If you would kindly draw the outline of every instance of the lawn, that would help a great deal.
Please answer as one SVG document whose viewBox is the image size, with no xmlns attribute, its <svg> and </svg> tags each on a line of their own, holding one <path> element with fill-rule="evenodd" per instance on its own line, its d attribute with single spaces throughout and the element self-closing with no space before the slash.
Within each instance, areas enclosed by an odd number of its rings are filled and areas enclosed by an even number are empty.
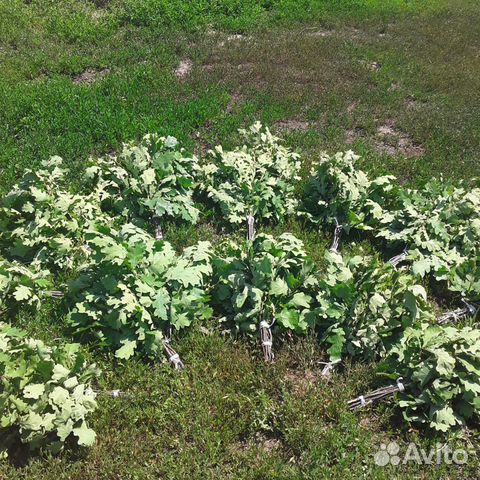
<svg viewBox="0 0 480 480">
<path fill-rule="evenodd" d="M 259 120 L 285 139 L 285 143 L 302 154 L 305 172 L 321 151 L 332 152 L 351 148 L 361 155 L 360 166 L 370 174 L 395 174 L 401 183 L 413 185 L 435 176 L 457 181 L 479 175 L 478 154 L 480 147 L 480 37 L 478 33 L 479 4 L 475 1 L 413 0 L 266 0 L 262 1 L 106 0 L 87 1 L 11 0 L 0 3 L 0 193 L 6 193 L 26 168 L 34 168 L 51 155 L 61 155 L 69 167 L 73 189 L 80 187 L 87 158 L 119 150 L 123 141 L 141 138 L 147 131 L 173 135 L 199 155 L 216 145 L 233 146 L 238 140 L 237 129 Z M 474 452 L 480 447 L 474 432 L 443 438 L 407 426 L 396 409 L 387 403 L 354 415 L 346 409 L 346 401 L 377 386 L 374 365 L 348 364 L 327 383 L 318 377 L 324 355 L 315 338 L 290 339 L 276 346 L 276 362 L 265 366 L 257 343 L 221 334 L 213 322 L 206 328 L 195 328 L 175 340 L 187 368 L 179 374 L 166 364 L 137 360 L 122 363 L 91 348 L 87 353 L 103 368 L 102 388 L 126 390 L 125 398 L 100 398 L 92 424 L 98 435 L 97 445 L 89 450 L 68 449 L 59 456 L 29 456 L 0 464 L 0 479 L 132 479 L 229 478 L 233 479 L 298 478 L 477 478 L 480 464 Z M 410 441 L 428 447 L 438 442 L 473 450 L 466 465 L 422 465 L 376 466 L 373 457 L 380 444 L 395 440 L 404 448 Z M 44 341 L 70 337 L 59 307 L 51 301 L 35 315 L 22 311 L 14 321 Z M 277 233 L 290 231 L 302 239 L 315 261 L 329 239 L 293 220 L 272 229 Z M 178 249 L 201 239 L 216 239 L 218 233 L 206 223 L 195 227 L 165 230 Z"/>
</svg>

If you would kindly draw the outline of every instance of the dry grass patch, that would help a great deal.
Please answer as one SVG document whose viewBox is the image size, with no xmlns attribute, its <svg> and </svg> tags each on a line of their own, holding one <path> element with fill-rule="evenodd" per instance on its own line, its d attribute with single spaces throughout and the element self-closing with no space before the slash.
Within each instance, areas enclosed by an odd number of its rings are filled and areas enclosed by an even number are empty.
<svg viewBox="0 0 480 480">
<path fill-rule="evenodd" d="M 402 155 L 408 157 L 421 157 L 425 152 L 424 148 L 419 144 L 413 140 L 411 136 L 406 133 L 401 131 L 395 127 L 395 121 L 391 121 L 386 124 L 379 126 L 376 133 L 375 147 L 379 152 L 386 153 L 390 155 Z"/>
<path fill-rule="evenodd" d="M 309 369 L 303 370 L 299 370 L 289 369 L 285 374 L 284 378 L 286 382 L 290 387 L 293 393 L 300 396 L 305 396 L 311 388 L 315 386 L 319 378 L 319 372 L 315 372 Z"/>
<path fill-rule="evenodd" d="M 193 63 L 191 59 L 187 58 L 182 60 L 181 60 L 174 72 L 175 76 L 179 79 L 181 80 L 185 80 L 189 75 L 190 74 L 193 67 Z"/>
<path fill-rule="evenodd" d="M 310 122 L 305 121 L 297 119 L 288 119 L 282 120 L 274 123 L 274 127 L 280 131 L 307 131 L 311 126 Z"/>
<path fill-rule="evenodd" d="M 73 83 L 77 85 L 89 85 L 97 81 L 110 74 L 110 68 L 99 69 L 91 68 L 89 67 L 79 74 L 73 77 Z"/>
</svg>

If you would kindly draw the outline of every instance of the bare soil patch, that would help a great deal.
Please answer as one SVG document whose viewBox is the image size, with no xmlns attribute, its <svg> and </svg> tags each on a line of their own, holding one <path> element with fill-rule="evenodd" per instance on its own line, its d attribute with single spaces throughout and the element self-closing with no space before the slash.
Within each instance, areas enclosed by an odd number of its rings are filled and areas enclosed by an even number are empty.
<svg viewBox="0 0 480 480">
<path fill-rule="evenodd" d="M 347 40 L 364 40 L 369 39 L 373 35 L 370 33 L 354 27 L 346 27 L 334 29 L 328 29 L 320 27 L 309 27 L 299 32 L 309 37 L 321 37 L 319 38 L 333 37 L 333 36 Z"/>
<path fill-rule="evenodd" d="M 382 153 L 386 153 L 393 156 L 418 157 L 422 156 L 425 152 L 424 147 L 418 143 L 414 141 L 412 137 L 407 133 L 396 128 L 394 121 L 390 121 L 377 128 L 373 141 L 374 146 L 377 151 Z M 346 143 L 351 144 L 361 138 L 367 138 L 367 133 L 365 129 L 359 126 L 357 126 L 346 131 Z"/>
<path fill-rule="evenodd" d="M 376 149 L 380 152 L 392 155 L 402 155 L 408 157 L 418 157 L 423 155 L 425 151 L 423 147 L 412 139 L 410 135 L 397 129 L 394 122 L 392 121 L 378 127 L 377 132 L 376 139 L 374 144 Z"/>
<path fill-rule="evenodd" d="M 106 76 L 110 73 L 110 68 L 99 69 L 95 69 L 89 67 L 79 74 L 73 77 L 73 83 L 77 85 L 89 85 L 97 81 Z"/>
<path fill-rule="evenodd" d="M 235 107 L 239 105 L 243 102 L 244 98 L 242 94 L 238 92 L 234 92 L 231 96 L 231 97 L 226 107 L 226 113 L 231 113 L 234 109 Z"/>
<path fill-rule="evenodd" d="M 312 386 L 314 386 L 318 380 L 319 374 L 318 374 L 311 370 L 302 371 L 290 369 L 286 373 L 284 378 L 291 387 L 293 392 L 297 395 L 304 396 Z"/>
<path fill-rule="evenodd" d="M 378 62 L 375 61 L 371 62 L 362 62 L 362 63 L 366 69 L 373 72 L 377 72 L 380 70 L 381 66 L 382 65 Z"/>
<path fill-rule="evenodd" d="M 346 142 L 347 144 L 351 144 L 356 140 L 360 138 L 366 137 L 366 133 L 365 129 L 359 126 L 354 127 L 354 128 L 347 130 L 346 135 Z"/>
<path fill-rule="evenodd" d="M 328 30 L 320 28 L 313 28 L 311 29 L 306 29 L 305 32 L 307 36 L 314 37 L 328 37 L 336 33 L 332 30 Z"/>
<path fill-rule="evenodd" d="M 312 125 L 308 122 L 303 120 L 295 119 L 287 119 L 285 120 L 281 120 L 274 123 L 274 127 L 281 131 L 304 131 L 308 130 Z"/>
<path fill-rule="evenodd" d="M 355 109 L 358 105 L 358 101 L 354 101 L 350 103 L 347 108 L 347 113 L 352 114 Z"/>
<path fill-rule="evenodd" d="M 191 59 L 187 58 L 182 60 L 181 60 L 174 72 L 175 75 L 178 79 L 183 80 L 187 78 L 191 71 L 193 67 L 193 63 Z"/>
<path fill-rule="evenodd" d="M 278 449 L 281 448 L 282 444 L 281 440 L 277 438 L 271 437 L 266 437 L 262 435 L 258 435 L 256 441 L 256 442 L 260 447 L 263 450 L 269 453 Z"/>
</svg>

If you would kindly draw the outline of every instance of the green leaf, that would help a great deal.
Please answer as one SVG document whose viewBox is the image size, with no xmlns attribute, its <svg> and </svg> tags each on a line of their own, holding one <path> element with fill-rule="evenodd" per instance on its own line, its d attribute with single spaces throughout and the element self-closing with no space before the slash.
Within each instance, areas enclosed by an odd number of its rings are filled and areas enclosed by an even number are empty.
<svg viewBox="0 0 480 480">
<path fill-rule="evenodd" d="M 30 411 L 27 416 L 20 421 L 20 424 L 23 429 L 27 429 L 33 431 L 38 431 L 41 429 L 43 421 L 42 416 L 37 413 Z"/>
<path fill-rule="evenodd" d="M 289 290 L 286 281 L 281 278 L 276 278 L 271 282 L 270 287 L 269 294 L 271 295 L 278 296 L 282 296 L 287 294 Z"/>
<path fill-rule="evenodd" d="M 76 376 L 72 376 L 74 377 L 71 377 L 66 380 L 65 381 L 63 385 L 65 389 L 71 390 L 77 386 L 79 382 L 78 383 L 78 379 Z"/>
<path fill-rule="evenodd" d="M 336 361 L 341 359 L 345 343 L 345 331 L 341 328 L 336 328 L 331 330 L 328 335 L 326 339 L 330 346 L 327 350 L 329 357 L 330 361 Z"/>
<path fill-rule="evenodd" d="M 102 252 L 105 256 L 105 260 L 110 262 L 116 265 L 121 265 L 127 256 L 128 254 L 127 250 L 121 245 L 117 244 L 118 245 L 112 245 L 103 247 Z"/>
<path fill-rule="evenodd" d="M 72 432 L 73 430 L 73 422 L 71 421 L 66 421 L 68 422 L 58 425 L 57 430 L 57 434 L 62 443 L 63 442 L 64 442 Z"/>
<path fill-rule="evenodd" d="M 49 395 L 49 399 L 55 404 L 61 407 L 67 400 L 69 397 L 69 392 L 65 388 L 58 386 L 57 385 Z"/>
<path fill-rule="evenodd" d="M 88 447 L 94 445 L 96 437 L 95 432 L 91 429 L 87 427 L 84 422 L 81 427 L 75 428 L 73 430 L 74 435 L 78 438 L 78 444 L 84 446 Z"/>
<path fill-rule="evenodd" d="M 412 270 L 414 274 L 422 277 L 426 276 L 424 275 L 429 272 L 431 268 L 430 260 L 427 258 L 422 258 L 422 259 L 415 261 L 412 266 Z"/>
<path fill-rule="evenodd" d="M 436 369 L 439 374 L 444 376 L 449 377 L 453 375 L 456 362 L 455 358 L 443 350 L 433 350 L 433 354 L 435 355 L 436 359 Z"/>
<path fill-rule="evenodd" d="M 33 399 L 37 399 L 44 393 L 45 389 L 45 385 L 43 384 L 31 384 L 26 386 L 23 390 L 23 394 L 24 398 Z"/>
<path fill-rule="evenodd" d="M 294 330 L 297 327 L 299 319 L 299 313 L 292 309 L 283 309 L 276 317 L 278 322 L 283 326 L 288 329 Z"/>
<path fill-rule="evenodd" d="M 154 307 L 154 315 L 159 318 L 165 321 L 168 319 L 167 307 L 169 306 L 170 298 L 167 291 L 161 290 L 156 293 L 151 307 Z"/>
<path fill-rule="evenodd" d="M 312 299 L 310 296 L 302 292 L 297 292 L 299 293 L 295 293 L 289 303 L 290 305 L 299 307 L 310 308 L 310 303 Z"/>
<path fill-rule="evenodd" d="M 16 301 L 20 301 L 29 299 L 32 295 L 32 291 L 30 288 L 23 285 L 18 285 L 20 286 L 17 286 L 13 294 L 14 297 Z"/>
<path fill-rule="evenodd" d="M 141 176 L 141 178 L 146 186 L 150 185 L 154 183 L 156 179 L 155 171 L 152 167 L 148 169 L 144 170 Z"/>
<path fill-rule="evenodd" d="M 426 291 L 424 287 L 420 285 L 413 285 L 410 289 L 411 291 L 415 296 L 420 297 L 425 301 L 427 301 L 427 295 Z"/>
<path fill-rule="evenodd" d="M 194 286 L 198 285 L 201 279 L 201 276 L 198 271 L 194 268 L 186 268 L 185 264 L 182 263 L 170 269 L 167 273 L 167 279 L 172 280 L 176 280 L 185 287 Z"/>
<path fill-rule="evenodd" d="M 135 349 L 137 345 L 137 341 L 133 340 L 125 340 L 121 343 L 123 343 L 122 347 L 116 350 L 115 355 L 118 358 L 123 359 L 127 359 L 134 355 Z"/>
<path fill-rule="evenodd" d="M 379 293 L 375 292 L 370 299 L 369 302 L 370 307 L 372 311 L 376 312 L 378 308 L 385 304 L 386 302 L 385 298 L 381 295 Z"/>
<path fill-rule="evenodd" d="M 431 426 L 437 430 L 444 432 L 448 431 L 450 427 L 454 426 L 457 422 L 452 408 L 449 406 L 445 406 L 436 410 L 435 410 L 432 416 L 434 418 L 431 422 Z"/>
<path fill-rule="evenodd" d="M 246 299 L 248 298 L 248 294 L 249 292 L 248 287 L 244 287 L 244 289 L 236 295 L 234 300 L 234 304 L 237 309 L 241 309 L 245 303 Z"/>
<path fill-rule="evenodd" d="M 404 295 L 404 304 L 405 306 L 411 314 L 411 315 L 413 319 L 417 318 L 418 313 L 417 300 L 416 296 L 414 294 L 409 291 L 406 291 Z"/>
<path fill-rule="evenodd" d="M 257 263 L 256 268 L 259 271 L 268 276 L 272 275 L 272 264 L 271 260 L 267 257 L 263 257 L 261 261 Z"/>
</svg>

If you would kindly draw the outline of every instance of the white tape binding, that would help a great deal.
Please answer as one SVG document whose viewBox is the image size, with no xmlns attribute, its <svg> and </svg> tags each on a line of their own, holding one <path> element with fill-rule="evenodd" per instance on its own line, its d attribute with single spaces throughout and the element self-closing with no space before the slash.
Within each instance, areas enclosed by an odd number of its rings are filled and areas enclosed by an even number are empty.
<svg viewBox="0 0 480 480">
<path fill-rule="evenodd" d="M 180 359 L 179 355 L 180 354 L 176 353 L 172 355 L 167 359 L 172 363 L 175 363 L 179 361 Z"/>
<path fill-rule="evenodd" d="M 249 215 L 247 218 L 247 240 L 254 240 L 255 233 L 254 226 L 255 219 L 253 215 Z"/>
<path fill-rule="evenodd" d="M 400 392 L 402 392 L 406 389 L 405 388 L 402 382 L 400 381 L 404 379 L 401 377 L 397 379 L 397 386 Z"/>
</svg>

